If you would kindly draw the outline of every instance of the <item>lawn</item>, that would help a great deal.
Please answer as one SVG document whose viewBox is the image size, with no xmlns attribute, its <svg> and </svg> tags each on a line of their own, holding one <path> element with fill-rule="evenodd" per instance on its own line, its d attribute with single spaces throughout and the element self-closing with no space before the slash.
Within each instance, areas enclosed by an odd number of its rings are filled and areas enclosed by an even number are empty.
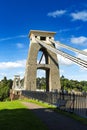
<svg viewBox="0 0 87 130">
<path fill-rule="evenodd" d="M 27 108 L 21 103 L 22 101 L 35 103 L 49 109 L 53 109 L 52 110 L 57 112 L 58 113 L 62 114 L 66 116 L 68 116 L 85 124 L 87 124 L 87 119 L 77 116 L 78 115 L 68 113 L 57 109 L 55 106 L 35 100 L 26 99 L 24 100 L 18 101 L 20 100 L 12 101 L 0 102 L 0 130 L 47 130 L 47 128 L 41 121 L 32 111 Z"/>
<path fill-rule="evenodd" d="M 35 116 L 33 112 L 28 109 L 23 105 L 22 105 L 20 101 L 9 101 L 5 102 L 0 102 L 0 129 L 3 130 L 47 130 L 47 128 L 40 120 L 40 119 Z"/>
</svg>

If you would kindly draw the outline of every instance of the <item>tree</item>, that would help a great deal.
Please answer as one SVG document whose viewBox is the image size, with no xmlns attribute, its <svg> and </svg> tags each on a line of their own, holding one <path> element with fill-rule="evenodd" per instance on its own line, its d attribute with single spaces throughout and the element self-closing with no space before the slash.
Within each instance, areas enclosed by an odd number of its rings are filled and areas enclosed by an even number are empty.
<svg viewBox="0 0 87 130">
<path fill-rule="evenodd" d="M 87 81 L 80 81 L 80 82 L 76 80 L 70 80 L 66 78 L 62 75 L 60 79 L 61 84 L 61 88 L 64 90 L 73 91 L 71 90 L 79 91 L 83 92 L 81 91 L 87 92 Z"/>
<path fill-rule="evenodd" d="M 5 76 L 4 79 L 0 81 L 0 100 L 2 101 L 7 98 L 9 97 L 9 93 L 12 86 L 13 81 L 11 80 L 7 80 L 7 78 Z"/>
</svg>

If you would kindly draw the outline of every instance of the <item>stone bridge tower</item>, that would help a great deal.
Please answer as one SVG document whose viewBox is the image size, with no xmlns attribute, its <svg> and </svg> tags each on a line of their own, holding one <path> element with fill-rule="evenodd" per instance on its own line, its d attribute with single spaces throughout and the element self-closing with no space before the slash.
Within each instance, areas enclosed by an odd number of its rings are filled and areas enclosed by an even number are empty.
<svg viewBox="0 0 87 130">
<path fill-rule="evenodd" d="M 50 42 L 49 39 L 54 39 L 55 32 L 40 31 L 32 30 L 31 30 L 29 35 L 30 39 L 30 45 L 29 50 L 28 57 L 26 65 L 26 69 L 24 81 L 24 89 L 27 90 L 36 91 L 36 75 L 37 69 L 41 69 L 46 71 L 46 91 L 59 91 L 61 88 L 60 84 L 59 67 L 57 57 L 57 55 L 50 51 L 45 48 L 38 43 L 36 42 L 35 38 L 37 38 L 42 41 L 49 45 L 50 46 L 55 47 L 55 45 Z M 45 57 L 45 64 L 41 64 L 37 63 L 37 58 L 38 52 L 41 50 L 42 51 Z"/>
<path fill-rule="evenodd" d="M 20 76 L 19 75 L 15 75 L 14 77 L 12 89 L 15 90 L 20 89 L 21 85 L 20 82 Z"/>
</svg>

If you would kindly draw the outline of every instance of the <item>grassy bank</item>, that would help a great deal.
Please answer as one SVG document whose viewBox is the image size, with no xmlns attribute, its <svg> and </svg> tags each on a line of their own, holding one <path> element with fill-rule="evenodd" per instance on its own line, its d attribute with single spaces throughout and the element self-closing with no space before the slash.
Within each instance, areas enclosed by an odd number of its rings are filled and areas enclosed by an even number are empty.
<svg viewBox="0 0 87 130">
<path fill-rule="evenodd" d="M 24 106 L 22 105 L 20 101 L 11 101 L 13 102 L 7 101 L 9 102 L 0 102 L 0 129 L 3 130 L 37 130 L 35 129 L 40 130 L 47 130 L 46 126 L 31 112 L 33 111 L 31 111 Z"/>
</svg>

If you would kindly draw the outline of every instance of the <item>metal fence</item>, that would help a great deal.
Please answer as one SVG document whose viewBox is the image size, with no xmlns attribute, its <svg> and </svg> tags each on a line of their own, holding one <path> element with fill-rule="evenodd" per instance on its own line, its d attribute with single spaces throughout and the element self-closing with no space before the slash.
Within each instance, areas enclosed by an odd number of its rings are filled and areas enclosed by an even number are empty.
<svg viewBox="0 0 87 130">
<path fill-rule="evenodd" d="M 69 112 L 73 112 L 82 116 L 87 117 L 87 95 L 83 95 L 67 94 L 55 92 L 42 92 L 32 91 L 28 91 L 24 90 L 23 92 L 22 90 L 22 95 L 28 98 L 36 99 L 41 101 L 46 102 L 50 104 L 56 105 L 58 108 Z"/>
</svg>

